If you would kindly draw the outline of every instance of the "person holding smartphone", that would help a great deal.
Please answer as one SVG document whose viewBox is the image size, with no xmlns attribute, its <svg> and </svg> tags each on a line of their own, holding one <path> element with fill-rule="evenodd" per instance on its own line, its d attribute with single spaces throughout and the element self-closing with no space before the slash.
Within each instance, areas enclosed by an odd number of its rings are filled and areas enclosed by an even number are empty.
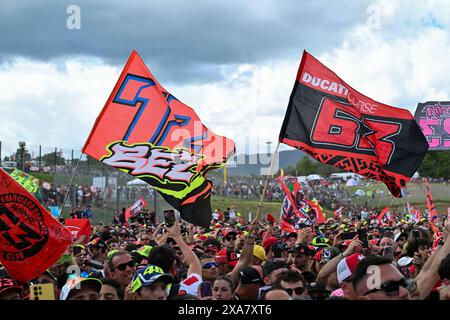
<svg viewBox="0 0 450 320">
<path fill-rule="evenodd" d="M 202 266 L 199 259 L 192 249 L 187 245 L 182 236 L 180 230 L 180 225 L 179 220 L 175 218 L 173 225 L 169 228 L 166 224 L 166 229 L 167 235 L 173 239 L 176 243 L 182 253 L 184 257 L 185 262 L 189 267 L 187 274 L 187 278 L 180 283 L 179 290 L 178 292 L 183 292 L 187 294 L 193 295 L 197 295 L 198 289 L 201 282 L 202 284 Z M 169 220 L 169 225 L 171 222 Z"/>
</svg>

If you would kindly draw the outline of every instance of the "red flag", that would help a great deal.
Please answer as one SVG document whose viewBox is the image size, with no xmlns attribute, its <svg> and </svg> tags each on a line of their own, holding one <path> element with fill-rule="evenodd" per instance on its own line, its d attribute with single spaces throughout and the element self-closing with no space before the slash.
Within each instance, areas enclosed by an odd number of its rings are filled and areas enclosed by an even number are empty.
<svg viewBox="0 0 450 320">
<path fill-rule="evenodd" d="M 309 205 L 312 210 L 315 210 L 316 216 L 316 220 L 317 224 L 322 224 L 326 222 L 326 220 L 321 207 L 317 202 L 318 201 L 314 199 L 311 201 L 307 201 L 308 206 Z"/>
<path fill-rule="evenodd" d="M 270 213 L 267 213 L 266 216 L 266 221 L 267 221 L 272 224 L 276 222 L 275 216 L 274 218 Z"/>
<path fill-rule="evenodd" d="M 83 152 L 104 163 L 125 172 L 146 182 L 156 189 L 169 204 L 179 211 L 183 219 L 194 224 L 206 227 L 210 224 L 212 212 L 210 202 L 212 183 L 205 178 L 209 170 L 221 167 L 234 152 L 235 146 L 233 141 L 222 136 L 217 135 L 204 126 L 194 110 L 177 99 L 161 86 L 135 51 L 133 51 L 114 89 L 99 116 L 83 148 Z"/>
<path fill-rule="evenodd" d="M 300 199 L 297 199 L 300 195 L 299 191 L 301 190 L 301 186 L 293 184 L 293 188 L 296 192 L 293 197 L 292 192 L 286 185 L 283 181 L 284 176 L 279 176 L 277 179 L 284 193 L 280 217 L 280 224 L 283 231 L 290 232 L 295 232 L 298 227 L 297 227 L 301 220 L 306 218 L 300 211 L 298 207 L 300 205 L 302 205 Z"/>
<path fill-rule="evenodd" d="M 126 208 L 125 217 L 125 221 L 127 221 L 132 217 L 139 213 L 144 208 L 148 206 L 148 202 L 146 201 L 140 196 L 138 200 L 131 206 L 127 209 Z"/>
<path fill-rule="evenodd" d="M 2 169 L 0 169 L 0 261 L 12 277 L 19 282 L 26 282 L 36 277 L 44 272 L 58 260 L 71 243 L 71 233 L 54 218 L 50 214 L 34 197 Z"/>
<path fill-rule="evenodd" d="M 401 189 L 410 179 L 420 165 L 428 148 L 428 143 L 416 121 L 408 110 L 393 107 L 373 100 L 356 91 L 311 55 L 305 51 L 303 55 L 279 137 L 279 141 L 303 151 L 318 161 L 377 180 L 384 182 L 395 197 L 401 197 Z"/>
<path fill-rule="evenodd" d="M 389 207 L 385 207 L 380 213 L 377 218 L 380 222 L 385 224 L 389 224 L 389 222 L 393 222 L 394 221 Z"/>
<path fill-rule="evenodd" d="M 427 206 L 429 213 L 429 219 L 431 224 L 431 228 L 434 234 L 435 234 L 440 231 L 438 229 L 435 225 L 435 221 L 437 218 L 438 217 L 436 212 L 434 202 L 433 202 L 430 190 L 430 187 L 428 179 L 426 179 L 426 192 L 427 202 Z"/>
<path fill-rule="evenodd" d="M 83 234 L 85 237 L 84 243 L 88 243 L 89 242 L 92 229 L 91 221 L 88 219 L 66 219 L 65 222 L 66 230 L 67 228 L 70 232 L 72 236 L 74 242 L 78 240 Z"/>
<path fill-rule="evenodd" d="M 335 219 L 339 219 L 341 217 L 343 210 L 344 207 L 342 206 L 334 211 L 334 215 Z"/>
</svg>

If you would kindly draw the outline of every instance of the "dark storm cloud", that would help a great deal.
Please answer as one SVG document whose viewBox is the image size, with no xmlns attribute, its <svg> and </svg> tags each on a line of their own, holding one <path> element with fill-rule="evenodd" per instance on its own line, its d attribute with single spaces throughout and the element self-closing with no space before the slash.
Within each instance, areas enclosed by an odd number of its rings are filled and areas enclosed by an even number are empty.
<svg viewBox="0 0 450 320">
<path fill-rule="evenodd" d="M 289 57 L 300 57 L 303 48 L 317 54 L 340 44 L 346 33 L 357 23 L 365 23 L 368 16 L 366 12 L 369 2 L 344 0 L 340 1 L 214 1 L 210 0 L 158 1 L 128 1 L 32 0 L 5 0 L 0 7 L 0 60 L 5 61 L 12 57 L 21 56 L 45 61 L 72 56 L 82 55 L 99 57 L 109 63 L 123 65 L 132 49 L 136 49 L 143 57 L 152 72 L 161 80 L 176 82 L 219 80 L 221 65 L 241 63 L 255 63 Z M 81 7 L 81 30 L 66 29 L 67 8 L 71 3 Z"/>
</svg>

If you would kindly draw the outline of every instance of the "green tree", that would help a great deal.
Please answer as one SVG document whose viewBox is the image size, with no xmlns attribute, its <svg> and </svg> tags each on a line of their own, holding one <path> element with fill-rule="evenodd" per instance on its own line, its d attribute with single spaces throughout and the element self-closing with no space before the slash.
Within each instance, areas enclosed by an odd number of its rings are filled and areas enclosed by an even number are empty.
<svg viewBox="0 0 450 320">
<path fill-rule="evenodd" d="M 299 175 L 304 176 L 312 174 L 318 173 L 318 162 L 314 161 L 308 156 L 303 156 L 297 164 L 296 166 L 296 170 L 297 170 Z"/>
<path fill-rule="evenodd" d="M 448 179 L 450 178 L 450 151 L 432 151 L 427 153 L 423 161 L 418 170 L 419 174 L 422 176 L 427 176 L 435 178 L 440 178 L 440 177 Z"/>
<path fill-rule="evenodd" d="M 65 165 L 65 158 L 63 157 L 62 156 L 60 152 L 56 152 L 56 159 L 55 156 L 55 152 L 50 152 L 52 153 L 48 153 L 41 156 L 43 157 L 36 157 L 36 161 L 41 161 L 42 165 L 47 166 L 54 166 L 55 164 L 55 160 L 57 165 Z"/>
</svg>

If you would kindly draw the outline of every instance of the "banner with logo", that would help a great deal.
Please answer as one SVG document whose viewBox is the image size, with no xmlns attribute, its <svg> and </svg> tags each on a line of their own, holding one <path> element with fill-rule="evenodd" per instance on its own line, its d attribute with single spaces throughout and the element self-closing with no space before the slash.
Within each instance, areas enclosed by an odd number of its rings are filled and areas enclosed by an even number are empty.
<svg viewBox="0 0 450 320">
<path fill-rule="evenodd" d="M 39 179 L 35 178 L 29 174 L 26 173 L 18 169 L 14 169 L 11 175 L 19 184 L 25 188 L 28 192 L 33 193 L 37 192 L 37 191 L 39 187 Z"/>
<path fill-rule="evenodd" d="M 432 102 L 419 103 L 415 113 L 415 118 L 428 142 L 429 146 L 429 151 L 450 150 L 450 101 L 442 102 L 430 101 Z"/>
<path fill-rule="evenodd" d="M 420 165 L 428 148 L 428 144 L 418 125 L 408 110 L 392 107 L 371 99 L 355 90 L 305 50 L 298 72 L 279 137 L 279 141 L 303 151 L 319 161 L 373 179 L 384 182 L 395 197 L 401 197 L 401 188 L 405 186 Z"/>
</svg>

